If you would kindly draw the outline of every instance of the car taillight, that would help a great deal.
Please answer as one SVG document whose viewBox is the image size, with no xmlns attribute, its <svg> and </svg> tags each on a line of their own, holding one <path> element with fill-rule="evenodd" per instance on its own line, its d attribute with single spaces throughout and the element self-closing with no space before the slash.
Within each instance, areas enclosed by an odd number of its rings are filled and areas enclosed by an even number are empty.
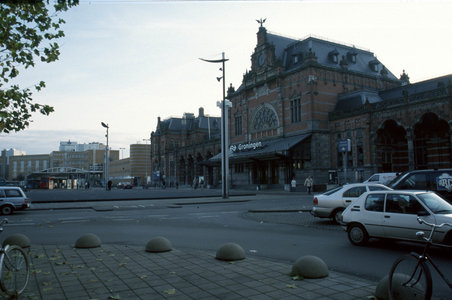
<svg viewBox="0 0 452 300">
<path fill-rule="evenodd" d="M 318 201 L 317 197 L 314 197 L 313 201 L 313 205 L 317 206 L 318 205 Z"/>
</svg>

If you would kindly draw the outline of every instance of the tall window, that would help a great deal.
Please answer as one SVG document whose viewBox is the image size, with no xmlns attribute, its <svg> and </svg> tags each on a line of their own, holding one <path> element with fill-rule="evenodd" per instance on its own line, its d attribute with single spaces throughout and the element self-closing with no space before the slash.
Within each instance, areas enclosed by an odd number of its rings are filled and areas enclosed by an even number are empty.
<svg viewBox="0 0 452 300">
<path fill-rule="evenodd" d="M 236 116 L 235 119 L 235 135 L 241 135 L 242 133 L 242 116 Z"/>
<path fill-rule="evenodd" d="M 294 99 L 290 101 L 290 105 L 291 121 L 293 123 L 302 121 L 301 120 L 301 98 L 297 98 L 299 99 Z"/>
</svg>

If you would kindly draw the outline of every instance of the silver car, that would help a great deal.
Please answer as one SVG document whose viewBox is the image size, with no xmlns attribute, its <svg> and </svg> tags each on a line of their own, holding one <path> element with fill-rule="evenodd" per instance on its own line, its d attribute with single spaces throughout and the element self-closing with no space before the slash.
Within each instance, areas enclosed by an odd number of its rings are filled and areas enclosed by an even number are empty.
<svg viewBox="0 0 452 300">
<path fill-rule="evenodd" d="M 341 215 L 345 208 L 364 193 L 369 191 L 392 190 L 391 188 L 380 184 L 370 183 L 357 183 L 355 184 L 348 184 L 327 191 L 321 194 L 314 195 L 313 200 L 313 207 L 311 214 L 316 217 L 325 218 L 331 218 L 335 223 L 339 224 Z"/>
<path fill-rule="evenodd" d="M 4 186 L 0 186 L 0 210 L 1 214 L 6 215 L 12 214 L 14 210 L 21 210 L 31 207 L 25 194 L 20 187 Z"/>
<path fill-rule="evenodd" d="M 448 223 L 452 223 L 452 205 L 439 196 L 435 192 L 427 191 L 418 191 L 395 190 L 387 191 L 371 192 L 364 194 L 345 210 L 342 215 L 341 227 L 348 233 L 348 238 L 352 244 L 360 246 L 366 244 L 369 238 L 385 238 L 410 241 L 420 241 L 415 234 L 419 231 L 424 231 L 428 237 L 432 228 L 418 222 L 417 217 L 420 216 L 427 222 L 435 224 Z M 452 229 L 443 227 L 445 229 L 436 231 L 433 237 L 433 242 L 439 244 L 452 245 Z"/>
</svg>

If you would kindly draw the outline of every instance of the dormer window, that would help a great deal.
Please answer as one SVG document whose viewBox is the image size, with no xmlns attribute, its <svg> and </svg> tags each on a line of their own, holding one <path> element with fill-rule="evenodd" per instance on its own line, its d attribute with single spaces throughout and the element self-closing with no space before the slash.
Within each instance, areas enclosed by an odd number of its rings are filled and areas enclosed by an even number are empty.
<svg viewBox="0 0 452 300">
<path fill-rule="evenodd" d="M 381 63 L 378 61 L 379 60 L 375 58 L 375 59 L 369 62 L 369 66 L 372 71 L 377 72 L 378 72 L 378 65 Z"/>
<path fill-rule="evenodd" d="M 352 47 L 354 48 L 347 53 L 347 57 L 352 63 L 356 63 L 356 57 L 358 54 L 358 52 L 357 52 L 355 47 Z"/>
<path fill-rule="evenodd" d="M 294 59 L 294 64 L 296 64 L 300 62 L 301 62 L 301 60 L 302 54 L 300 53 L 294 53 L 296 54 L 292 54 L 292 55 Z"/>
<path fill-rule="evenodd" d="M 328 54 L 329 59 L 334 63 L 338 64 L 338 59 L 339 53 L 335 47 L 334 50 L 330 51 Z"/>
</svg>

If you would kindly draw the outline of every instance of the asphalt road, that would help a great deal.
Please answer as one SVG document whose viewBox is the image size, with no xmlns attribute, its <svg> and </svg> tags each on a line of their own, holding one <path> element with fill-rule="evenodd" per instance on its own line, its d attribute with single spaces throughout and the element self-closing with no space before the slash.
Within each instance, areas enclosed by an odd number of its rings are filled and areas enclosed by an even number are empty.
<svg viewBox="0 0 452 300">
<path fill-rule="evenodd" d="M 131 200 L 154 199 L 169 199 L 192 198 L 199 198 L 222 197 L 222 191 L 219 189 L 199 189 L 195 190 L 187 188 L 179 188 L 181 189 L 170 188 L 164 189 L 158 188 L 140 189 L 142 188 L 126 189 L 122 189 L 112 188 L 111 192 L 100 188 L 94 188 L 89 190 L 81 189 L 70 190 L 60 189 L 48 190 L 34 189 L 26 191 L 27 196 L 31 202 L 38 203 L 66 202 L 75 201 L 106 201 Z M 232 197 L 247 195 L 256 195 L 256 192 L 252 191 L 238 191 L 230 190 L 229 195 Z"/>
</svg>

